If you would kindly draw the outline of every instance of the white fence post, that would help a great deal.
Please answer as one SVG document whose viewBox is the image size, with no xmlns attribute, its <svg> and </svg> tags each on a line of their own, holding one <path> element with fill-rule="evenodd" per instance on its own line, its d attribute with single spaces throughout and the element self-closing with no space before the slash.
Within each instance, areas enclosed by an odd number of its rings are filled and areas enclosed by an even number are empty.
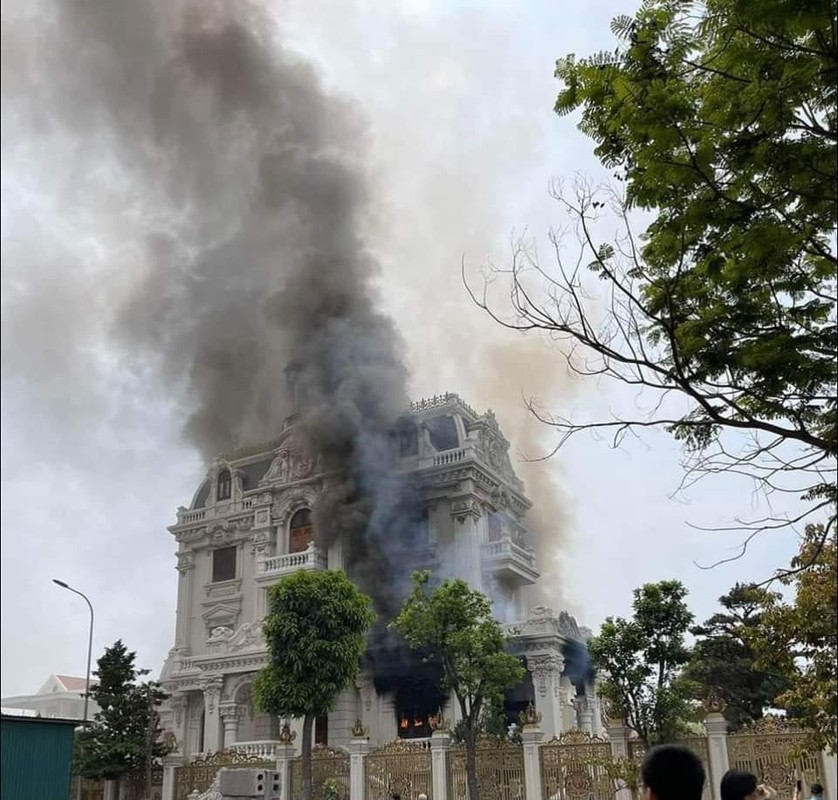
<svg viewBox="0 0 838 800">
<path fill-rule="evenodd" d="M 365 764 L 364 760 L 369 748 L 369 743 L 367 739 L 354 738 L 349 742 L 350 764 L 350 800 L 365 800 Z"/>
<path fill-rule="evenodd" d="M 542 800 L 542 788 L 540 754 L 540 746 L 543 739 L 543 733 L 538 724 L 523 725 L 522 733 L 524 776 L 526 800 Z"/>
<path fill-rule="evenodd" d="M 609 739 L 611 747 L 612 758 L 616 760 L 627 760 L 629 756 L 628 745 L 628 729 L 622 721 L 609 722 L 608 729 Z M 630 788 L 623 786 L 615 792 L 615 800 L 632 800 L 632 794 Z"/>
<path fill-rule="evenodd" d="M 175 770 L 185 761 L 181 756 L 167 756 L 163 758 L 163 781 L 161 791 L 161 800 L 174 800 L 175 796 Z"/>
<path fill-rule="evenodd" d="M 450 732 L 445 730 L 436 730 L 432 732 L 431 741 L 432 793 L 433 800 L 447 800 L 448 786 L 448 772 L 450 767 L 448 756 L 451 740 Z"/>
<path fill-rule="evenodd" d="M 823 775 L 823 780 L 826 800 L 838 800 L 838 759 L 835 753 L 829 754 L 825 751 L 822 751 Z"/>
<path fill-rule="evenodd" d="M 290 800 L 291 796 L 291 789 L 290 785 L 291 773 L 291 762 L 295 755 L 295 748 L 291 740 L 277 744 L 275 751 L 276 755 L 276 771 L 280 774 L 281 788 L 281 800 Z"/>
<path fill-rule="evenodd" d="M 720 712 L 712 712 L 707 715 L 705 722 L 708 743 L 709 772 L 707 779 L 710 784 L 714 800 L 721 800 L 720 791 L 720 784 L 722 776 L 729 770 L 729 757 L 727 743 L 727 722 Z"/>
</svg>

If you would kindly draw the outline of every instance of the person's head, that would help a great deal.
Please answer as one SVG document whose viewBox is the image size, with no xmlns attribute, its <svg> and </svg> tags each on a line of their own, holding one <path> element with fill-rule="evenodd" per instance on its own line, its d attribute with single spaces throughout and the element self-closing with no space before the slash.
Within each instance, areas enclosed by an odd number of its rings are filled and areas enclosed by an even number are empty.
<svg viewBox="0 0 838 800">
<path fill-rule="evenodd" d="M 760 796 L 758 792 L 758 781 L 755 775 L 748 772 L 731 769 L 722 777 L 720 786 L 721 792 L 721 800 L 757 800 Z"/>
<path fill-rule="evenodd" d="M 823 786 L 819 783 L 815 783 L 810 786 L 812 797 L 815 798 L 822 798 L 824 791 Z"/>
<path fill-rule="evenodd" d="M 423 793 L 421 793 L 417 796 L 417 800 L 428 800 L 428 798 L 427 794 Z"/>
<path fill-rule="evenodd" d="M 645 800 L 701 800 L 705 781 L 705 770 L 699 758 L 691 751 L 685 747 L 677 745 L 663 745 L 651 749 L 645 756 L 641 769 L 642 780 L 646 791 Z"/>
</svg>

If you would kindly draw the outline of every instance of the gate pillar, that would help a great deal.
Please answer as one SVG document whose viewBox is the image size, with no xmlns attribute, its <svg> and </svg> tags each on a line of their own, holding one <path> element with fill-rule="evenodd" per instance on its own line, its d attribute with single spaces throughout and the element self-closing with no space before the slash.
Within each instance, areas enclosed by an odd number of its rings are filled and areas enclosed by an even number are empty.
<svg viewBox="0 0 838 800">
<path fill-rule="evenodd" d="M 369 748 L 369 743 L 367 739 L 358 739 L 352 738 L 349 743 L 350 763 L 350 800 L 364 800 L 365 796 L 365 765 L 364 760 Z"/>
<path fill-rule="evenodd" d="M 535 725 L 524 725 L 522 732 L 524 772 L 524 777 L 526 800 L 542 800 L 542 774 L 539 749 L 543 738 L 543 734 L 539 726 Z"/>
<path fill-rule="evenodd" d="M 432 792 L 433 800 L 447 800 L 448 788 L 448 751 L 451 741 L 451 736 L 449 732 L 444 730 L 437 730 L 432 733 L 431 742 Z"/>
<path fill-rule="evenodd" d="M 729 770 L 729 757 L 727 743 L 727 722 L 720 712 L 710 712 L 705 721 L 708 742 L 709 772 L 706 779 L 711 784 L 713 800 L 721 800 L 720 791 L 720 783 L 722 776 Z"/>
</svg>

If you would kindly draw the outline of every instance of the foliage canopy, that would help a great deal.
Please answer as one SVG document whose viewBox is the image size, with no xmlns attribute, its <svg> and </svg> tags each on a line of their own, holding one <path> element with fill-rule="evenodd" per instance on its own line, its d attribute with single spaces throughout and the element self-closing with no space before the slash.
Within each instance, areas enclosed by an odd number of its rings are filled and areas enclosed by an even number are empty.
<svg viewBox="0 0 838 800">
<path fill-rule="evenodd" d="M 688 689 L 680 674 L 691 656 L 684 639 L 694 617 L 685 603 L 687 591 L 679 581 L 662 581 L 645 585 L 634 591 L 633 618 L 629 620 L 609 617 L 604 621 L 599 634 L 589 641 L 589 651 L 595 667 L 601 671 L 600 691 L 609 707 L 609 712 L 622 718 L 647 746 L 673 740 L 686 729 L 693 716 Z"/>
<path fill-rule="evenodd" d="M 486 293 L 475 301 L 500 322 L 518 330 L 541 330 L 570 344 L 566 357 L 572 370 L 651 390 L 657 400 L 636 416 L 579 422 L 535 411 L 561 433 L 560 444 L 581 430 L 612 430 L 617 442 L 627 430 L 660 425 L 685 444 L 687 480 L 727 470 L 756 479 L 764 491 L 785 490 L 804 498 L 803 518 L 825 510 L 834 525 L 836 492 L 838 337 L 836 322 L 836 248 L 838 165 L 838 50 L 835 3 L 830 0 L 644 0 L 634 17 L 620 16 L 612 22 L 617 49 L 578 59 L 572 54 L 557 61 L 556 74 L 562 84 L 555 108 L 559 114 L 581 113 L 580 129 L 595 142 L 595 153 L 623 188 L 578 185 L 575 198 L 560 190 L 555 195 L 572 219 L 582 252 L 568 260 L 559 231 L 553 233 L 559 271 L 543 267 L 525 242 L 515 247 L 511 272 L 511 317 L 491 308 Z M 585 263 L 605 293 L 605 312 L 590 302 Z M 617 235 L 601 239 L 599 221 L 612 211 L 620 222 Z M 633 210 L 652 220 L 640 237 L 633 234 Z M 543 279 L 543 293 L 527 276 Z"/>
<path fill-rule="evenodd" d="M 150 671 L 137 669 L 135 665 L 136 652 L 128 651 L 122 640 L 118 640 L 104 651 L 103 655 L 97 660 L 97 669 L 93 672 L 99 681 L 90 687 L 90 695 L 100 708 L 92 722 L 77 735 L 76 744 L 77 771 L 82 777 L 117 781 L 129 772 L 138 772 L 152 762 L 168 753 L 170 748 L 160 740 L 161 732 L 156 708 L 166 697 L 155 681 L 143 682 L 138 680 Z"/>
</svg>

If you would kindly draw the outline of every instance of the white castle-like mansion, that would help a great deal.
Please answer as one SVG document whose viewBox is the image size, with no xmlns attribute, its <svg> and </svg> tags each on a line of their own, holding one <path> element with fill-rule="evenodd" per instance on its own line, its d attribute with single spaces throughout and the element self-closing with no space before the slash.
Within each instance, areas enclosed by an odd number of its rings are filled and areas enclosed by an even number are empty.
<svg viewBox="0 0 838 800">
<path fill-rule="evenodd" d="M 160 678 L 169 696 L 161 712 L 162 727 L 176 742 L 175 754 L 185 758 L 229 748 L 269 758 L 280 734 L 280 720 L 259 714 L 252 701 L 250 685 L 267 658 L 260 627 L 267 608 L 267 589 L 279 579 L 297 570 L 343 569 L 345 544 L 338 535 L 327 551 L 314 544 L 312 510 L 329 480 L 291 419 L 276 440 L 215 459 L 188 508 L 180 508 L 170 531 L 177 541 L 178 598 L 175 641 Z M 398 467 L 418 489 L 423 513 L 423 540 L 411 568 L 430 568 L 436 575 L 462 577 L 494 599 L 496 614 L 512 633 L 512 646 L 527 668 L 526 680 L 507 696 L 506 710 L 512 720 L 531 702 L 541 715 L 543 729 L 548 738 L 574 727 L 596 735 L 601 732 L 601 712 L 587 667 L 583 635 L 572 616 L 542 607 L 527 610 L 527 593 L 540 577 L 527 526 L 528 501 L 508 455 L 509 446 L 491 412 L 479 415 L 456 395 L 448 394 L 413 404 L 394 439 Z M 399 738 L 422 739 L 430 735 L 428 717 L 440 709 L 453 723 L 458 716 L 456 703 L 449 703 L 415 668 L 395 666 L 382 680 L 380 661 L 377 674 L 365 668 L 355 686 L 343 692 L 329 716 L 316 721 L 314 739 L 335 748 L 348 744 L 359 722 L 375 746 Z M 298 748 L 302 721 L 291 720 Z"/>
</svg>

